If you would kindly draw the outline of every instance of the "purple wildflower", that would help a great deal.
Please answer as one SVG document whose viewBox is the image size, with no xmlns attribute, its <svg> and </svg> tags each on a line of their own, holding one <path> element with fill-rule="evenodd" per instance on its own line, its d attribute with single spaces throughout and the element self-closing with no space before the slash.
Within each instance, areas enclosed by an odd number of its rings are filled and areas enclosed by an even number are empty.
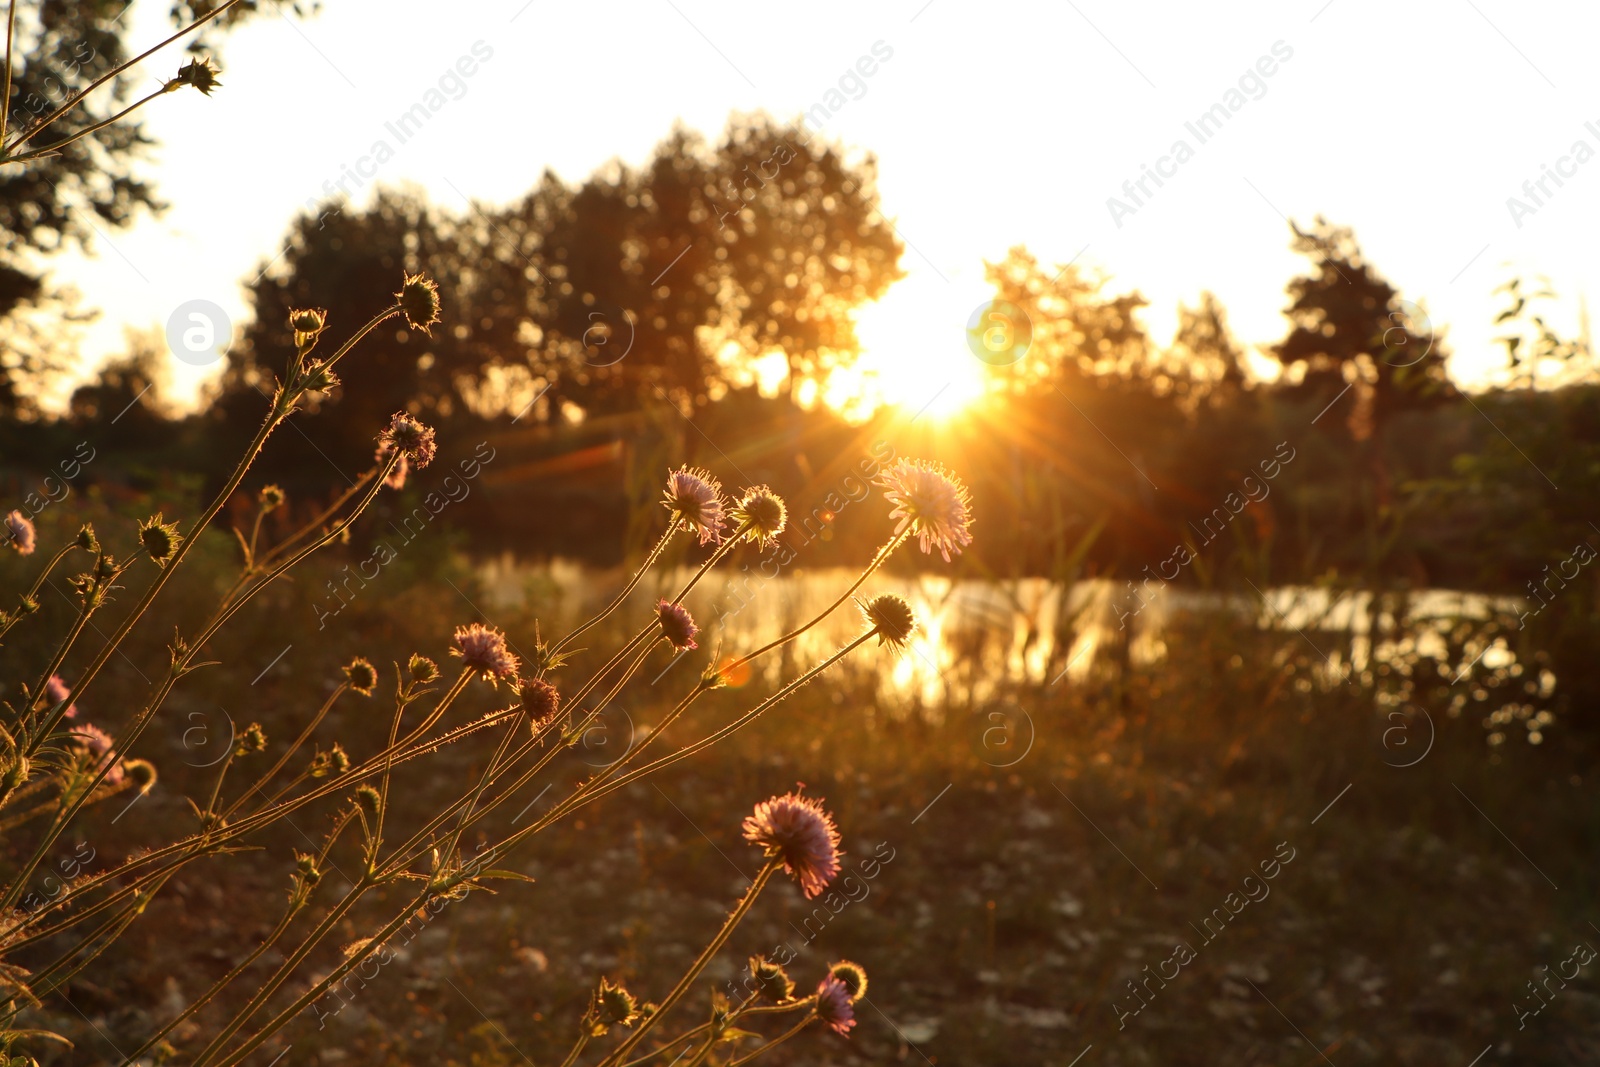
<svg viewBox="0 0 1600 1067">
<path fill-rule="evenodd" d="M 496 685 L 499 681 L 515 677 L 520 669 L 520 660 L 508 650 L 504 634 L 497 629 L 474 623 L 467 626 L 458 627 L 454 635 L 455 647 L 451 653 L 461 658 L 465 666 L 480 673 L 483 678 Z"/>
<path fill-rule="evenodd" d="M 715 543 L 721 540 L 724 521 L 724 509 L 720 483 L 706 469 L 683 466 L 670 473 L 663 503 L 675 520 L 690 530 L 698 531 L 700 544 Z"/>
<path fill-rule="evenodd" d="M 69 699 L 71 692 L 59 675 L 52 675 L 45 685 L 45 699 L 48 706 L 53 707 Z M 65 718 L 73 718 L 78 714 L 75 705 L 69 705 L 63 714 Z"/>
<path fill-rule="evenodd" d="M 663 599 L 658 602 L 657 612 L 663 634 L 676 650 L 683 651 L 695 649 L 697 645 L 694 639 L 699 630 L 687 609 Z"/>
<path fill-rule="evenodd" d="M 36 535 L 33 523 L 18 510 L 12 510 L 4 518 L 7 536 L 7 543 L 22 555 L 28 555 L 34 552 L 36 545 Z"/>
<path fill-rule="evenodd" d="M 799 883 L 806 898 L 812 899 L 820 895 L 840 870 L 839 834 L 831 816 L 824 810 L 820 801 L 793 792 L 758 803 L 742 824 L 745 839 L 764 848 L 768 856 L 783 859 L 785 868 Z"/>
<path fill-rule="evenodd" d="M 817 988 L 817 1000 L 815 1010 L 819 1019 L 841 1036 L 848 1036 L 848 1031 L 856 1025 L 850 993 L 844 982 L 830 973 L 822 979 Z"/>
<path fill-rule="evenodd" d="M 117 760 L 113 752 L 115 741 L 104 731 L 89 722 L 72 726 L 68 733 L 68 743 L 84 749 L 94 758 L 92 769 L 97 772 L 108 762 L 114 761 L 104 779 L 104 785 L 119 786 L 124 779 L 124 770 L 121 761 Z"/>
<path fill-rule="evenodd" d="M 386 448 L 401 452 L 417 470 L 424 469 L 436 455 L 435 431 L 405 412 L 398 412 L 392 417 L 390 425 L 383 430 L 379 437 L 380 453 Z"/>
<path fill-rule="evenodd" d="M 876 480 L 890 502 L 895 505 L 889 517 L 900 520 L 895 531 L 898 536 L 908 528 L 917 536 L 922 550 L 926 553 L 937 547 L 946 562 L 950 561 L 951 550 L 959 554 L 963 546 L 970 544 L 970 496 L 965 486 L 940 465 L 921 460 L 900 459 L 885 469 Z"/>
</svg>

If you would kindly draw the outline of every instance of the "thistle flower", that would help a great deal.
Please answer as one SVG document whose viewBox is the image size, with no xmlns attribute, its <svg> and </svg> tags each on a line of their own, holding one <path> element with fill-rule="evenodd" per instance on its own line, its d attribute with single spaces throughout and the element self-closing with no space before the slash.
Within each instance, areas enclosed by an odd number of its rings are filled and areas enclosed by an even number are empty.
<svg viewBox="0 0 1600 1067">
<path fill-rule="evenodd" d="M 754 543 L 763 548 L 770 547 L 786 526 L 787 516 L 784 501 L 768 487 L 763 485 L 748 488 L 731 510 L 731 518 L 736 525 L 745 528 L 747 537 Z"/>
<path fill-rule="evenodd" d="M 866 971 L 859 965 L 849 960 L 843 960 L 830 965 L 829 974 L 840 981 L 845 987 L 852 1003 L 859 1001 L 865 996 L 868 985 Z"/>
<path fill-rule="evenodd" d="M 451 654 L 461 658 L 465 666 L 478 672 L 482 678 L 497 686 L 499 681 L 515 677 L 520 669 L 520 660 L 507 649 L 504 634 L 497 629 L 474 623 L 467 626 L 458 627 L 454 635 L 455 646 Z"/>
<path fill-rule="evenodd" d="M 398 491 L 404 487 L 409 470 L 409 460 L 405 454 L 401 453 L 397 462 L 385 479 L 383 484 L 387 487 Z M 392 446 L 380 442 L 376 451 L 375 458 L 376 462 L 384 465 L 394 450 Z"/>
<path fill-rule="evenodd" d="M 363 696 L 370 696 L 376 687 L 378 680 L 377 672 L 371 663 L 362 657 L 357 657 L 342 669 L 352 690 Z"/>
<path fill-rule="evenodd" d="M 886 498 L 895 505 L 889 517 L 900 520 L 894 532 L 897 536 L 909 528 L 917 536 L 922 551 L 929 553 L 936 547 L 947 563 L 953 550 L 959 555 L 963 546 L 971 543 L 970 495 L 962 482 L 940 465 L 924 461 L 899 459 L 881 472 L 875 483 L 884 489 Z"/>
<path fill-rule="evenodd" d="M 175 523 L 169 524 L 162 523 L 163 514 L 157 513 L 139 527 L 139 538 L 142 546 L 153 561 L 163 567 L 172 559 L 183 540 Z"/>
<path fill-rule="evenodd" d="M 657 612 L 662 632 L 675 649 L 681 651 L 694 650 L 697 646 L 694 638 L 699 630 L 687 609 L 682 606 L 663 599 L 657 603 Z"/>
<path fill-rule="evenodd" d="M 523 683 L 522 702 L 525 711 L 536 726 L 552 717 L 558 712 L 560 704 L 560 694 L 556 687 L 541 679 L 534 678 Z"/>
<path fill-rule="evenodd" d="M 33 523 L 18 510 L 12 510 L 5 516 L 6 542 L 22 555 L 33 554 L 36 546 L 36 535 Z"/>
<path fill-rule="evenodd" d="M 793 996 L 794 984 L 782 966 L 758 955 L 750 958 L 749 964 L 751 975 L 755 982 L 757 995 L 766 1002 L 776 1004 L 789 1000 Z"/>
<path fill-rule="evenodd" d="M 398 451 L 418 469 L 425 468 L 436 454 L 435 431 L 405 412 L 398 412 L 392 417 L 390 425 L 380 434 L 379 458 L 386 458 L 390 451 Z"/>
<path fill-rule="evenodd" d="M 180 68 L 176 77 L 168 81 L 164 87 L 165 91 L 172 91 L 187 86 L 192 86 L 208 97 L 214 88 L 220 87 L 220 83 L 217 79 L 218 69 L 209 57 L 196 57 Z"/>
<path fill-rule="evenodd" d="M 820 801 L 793 792 L 757 804 L 752 815 L 745 818 L 742 831 L 746 840 L 763 848 L 769 858 L 782 858 L 786 871 L 799 882 L 804 896 L 809 900 L 819 896 L 840 870 L 839 834 L 831 816 L 824 810 Z"/>
<path fill-rule="evenodd" d="M 720 542 L 725 521 L 720 482 L 703 468 L 691 468 L 686 465 L 670 472 L 663 502 L 675 521 L 687 529 L 698 532 L 700 544 Z"/>
<path fill-rule="evenodd" d="M 413 654 L 408 660 L 408 671 L 413 681 L 424 684 L 432 682 L 439 677 L 439 671 L 435 662 L 429 658 L 418 654 Z"/>
<path fill-rule="evenodd" d="M 889 644 L 898 649 L 904 648 L 916 628 L 915 617 L 911 607 L 903 598 L 890 594 L 882 594 L 866 602 L 857 602 L 870 628 L 880 637 L 880 645 Z"/>
<path fill-rule="evenodd" d="M 50 708 L 70 699 L 71 691 L 60 676 L 53 674 L 47 682 L 44 690 L 46 703 Z M 69 705 L 63 714 L 65 718 L 75 718 L 77 714 L 76 705 Z"/>
<path fill-rule="evenodd" d="M 411 328 L 431 335 L 429 328 L 440 321 L 440 303 L 437 284 L 425 275 L 404 273 L 402 290 L 395 297 L 403 317 Z"/>
<path fill-rule="evenodd" d="M 844 982 L 830 973 L 822 979 L 817 988 L 816 1016 L 826 1025 L 842 1036 L 848 1036 L 848 1031 L 856 1025 L 850 993 Z"/>
</svg>

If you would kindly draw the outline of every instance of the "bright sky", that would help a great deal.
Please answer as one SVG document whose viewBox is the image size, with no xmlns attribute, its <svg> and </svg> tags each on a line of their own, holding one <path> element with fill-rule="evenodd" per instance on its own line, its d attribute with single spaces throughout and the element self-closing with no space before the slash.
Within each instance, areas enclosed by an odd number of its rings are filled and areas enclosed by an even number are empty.
<svg viewBox="0 0 1600 1067">
<path fill-rule="evenodd" d="M 1304 262 L 1288 250 L 1285 216 L 1308 222 L 1317 211 L 1353 227 L 1376 267 L 1448 329 L 1460 373 L 1474 379 L 1497 362 L 1490 291 L 1514 272 L 1549 275 L 1563 299 L 1562 325 L 1575 329 L 1579 301 L 1600 286 L 1600 261 L 1589 247 L 1600 228 L 1600 164 L 1574 142 L 1600 150 L 1600 70 L 1593 61 L 1600 8 L 1472 0 L 1409 5 L 1348 0 L 1229 4 L 918 0 L 768 6 L 703 0 L 646 0 L 620 5 L 524 0 L 325 2 L 320 16 L 263 18 L 224 39 L 220 90 L 209 99 L 189 91 L 158 100 L 143 113 L 163 147 L 149 172 L 172 211 L 101 241 L 98 257 L 58 259 L 55 272 L 106 313 L 85 347 L 94 359 L 122 350 L 122 326 L 156 327 L 186 300 L 209 299 L 243 320 L 243 285 L 281 250 L 289 219 L 382 138 L 397 148 L 372 182 L 420 184 L 440 204 L 462 209 L 468 196 L 503 204 L 527 190 L 546 166 L 575 182 L 612 157 L 639 162 L 679 119 L 715 138 L 733 110 L 795 116 L 842 87 L 825 132 L 879 156 L 881 202 L 906 242 L 906 277 L 865 320 L 862 333 L 897 400 L 972 375 L 965 320 L 986 297 L 982 263 L 1024 242 L 1046 263 L 1072 260 L 1110 274 L 1113 288 L 1139 288 L 1151 302 L 1147 321 L 1159 342 L 1170 338 L 1176 302 L 1216 290 L 1244 342 L 1266 345 L 1284 335 L 1283 284 Z M 403 145 L 384 127 L 420 100 L 475 46 L 492 51 L 420 132 Z M 165 2 L 138 0 L 129 16 L 136 49 L 165 35 Z M 1236 107 L 1203 142 L 1186 126 L 1218 103 Z M 1122 189 L 1149 165 L 1169 174 L 1134 202 Z M 1547 166 L 1567 173 L 1533 201 L 1521 189 Z M 191 395 L 204 372 L 173 361 L 179 396 Z M 182 61 L 175 50 L 145 67 L 152 84 Z M 876 47 L 893 53 L 864 78 L 852 72 Z M 1137 209 L 1115 220 L 1106 200 L 1115 195 Z M 1506 200 L 1515 194 L 1534 210 L 1514 220 Z M 1181 138 L 1192 153 L 1165 161 Z"/>
</svg>

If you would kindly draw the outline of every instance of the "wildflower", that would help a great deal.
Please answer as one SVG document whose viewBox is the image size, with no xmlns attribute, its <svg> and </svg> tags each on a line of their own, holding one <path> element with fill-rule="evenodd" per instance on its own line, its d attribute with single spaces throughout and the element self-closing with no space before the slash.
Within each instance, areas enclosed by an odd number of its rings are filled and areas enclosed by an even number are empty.
<svg viewBox="0 0 1600 1067">
<path fill-rule="evenodd" d="M 286 495 L 283 489 L 275 484 L 268 484 L 261 489 L 259 493 L 260 504 L 264 512 L 269 512 L 285 504 Z"/>
<path fill-rule="evenodd" d="M 289 322 L 294 334 L 294 342 L 297 348 L 304 349 L 321 334 L 326 324 L 326 310 L 318 308 L 291 309 Z"/>
<path fill-rule="evenodd" d="M 431 335 L 429 328 L 440 321 L 440 304 L 437 284 L 425 275 L 405 273 L 402 289 L 395 297 L 403 317 L 411 328 Z"/>
<path fill-rule="evenodd" d="M 124 775 L 124 764 L 114 756 L 115 741 L 104 731 L 91 723 L 83 723 L 74 726 L 69 730 L 67 740 L 69 744 L 87 751 L 91 758 L 91 769 L 97 772 L 109 762 L 110 766 L 103 780 L 106 785 L 115 787 L 122 783 Z"/>
<path fill-rule="evenodd" d="M 322 874 L 315 855 L 307 853 L 296 852 L 296 875 L 305 886 L 313 887 L 321 881 Z"/>
<path fill-rule="evenodd" d="M 414 653 L 408 660 L 408 671 L 414 681 L 423 684 L 429 683 L 439 678 L 439 671 L 435 662 L 427 657 Z"/>
<path fill-rule="evenodd" d="M 662 599 L 658 602 L 657 611 L 663 635 L 679 652 L 695 649 L 697 645 L 694 639 L 698 629 L 689 612 L 682 606 Z"/>
<path fill-rule="evenodd" d="M 70 699 L 71 692 L 59 675 L 53 674 L 47 682 L 45 688 L 45 700 L 47 705 L 52 708 Z M 76 718 L 77 710 L 75 705 L 69 705 L 63 714 L 65 718 Z"/>
<path fill-rule="evenodd" d="M 524 709 L 534 724 L 539 724 L 548 720 L 558 712 L 560 704 L 560 695 L 556 687 L 540 679 L 531 679 L 523 684 L 522 702 Z"/>
<path fill-rule="evenodd" d="M 398 491 L 403 488 L 409 471 L 409 460 L 405 454 L 401 453 L 396 463 L 384 480 L 384 486 Z M 394 451 L 391 445 L 380 443 L 375 454 L 375 460 L 381 464 L 387 463 L 390 456 Z"/>
<path fill-rule="evenodd" d="M 746 534 L 752 542 L 763 548 L 770 547 L 786 526 L 787 516 L 784 501 L 769 488 L 763 485 L 749 488 L 731 510 L 731 517 L 738 526 L 745 528 Z"/>
<path fill-rule="evenodd" d="M 165 91 L 173 91 L 184 86 L 192 86 L 209 97 L 214 88 L 220 87 L 220 83 L 217 79 L 218 69 L 209 57 L 196 57 L 180 68 L 176 77 L 168 81 L 164 87 Z"/>
<path fill-rule="evenodd" d="M 140 542 L 152 560 L 163 567 L 172 559 L 182 541 L 176 524 L 162 524 L 162 513 L 158 513 L 139 527 Z"/>
<path fill-rule="evenodd" d="M 92 524 L 86 523 L 81 526 L 74 543 L 76 547 L 84 551 L 97 553 L 101 550 Z"/>
<path fill-rule="evenodd" d="M 436 453 L 435 432 L 405 412 L 398 412 L 392 417 L 390 425 L 380 434 L 380 457 L 386 457 L 389 451 L 398 451 L 419 470 L 427 466 Z"/>
<path fill-rule="evenodd" d="M 451 653 L 461 658 L 467 668 L 477 671 L 484 679 L 497 686 L 499 681 L 517 676 L 520 666 L 520 660 L 507 649 L 504 634 L 497 629 L 474 623 L 468 626 L 458 627 L 454 635 L 455 647 Z"/>
<path fill-rule="evenodd" d="M 370 662 L 361 657 L 357 657 L 342 669 L 352 689 L 362 696 L 370 696 L 376 687 L 378 680 L 377 672 Z"/>
<path fill-rule="evenodd" d="M 309 769 L 310 776 L 314 778 L 343 775 L 350 770 L 350 761 L 348 755 L 339 743 L 335 742 L 329 751 L 316 751 Z"/>
<path fill-rule="evenodd" d="M 839 834 L 831 816 L 822 808 L 821 801 L 790 793 L 757 804 L 752 815 L 743 820 L 744 839 L 764 848 L 769 857 L 782 859 L 789 874 L 797 879 L 807 900 L 819 896 L 840 870 Z"/>
<path fill-rule="evenodd" d="M 117 568 L 114 557 L 108 553 L 103 553 L 98 557 L 94 575 L 95 579 L 104 582 L 109 581 L 117 575 Z"/>
<path fill-rule="evenodd" d="M 720 483 L 706 469 L 684 467 L 670 472 L 663 502 L 675 521 L 682 524 L 684 528 L 698 532 L 700 544 L 720 542 L 724 518 Z"/>
<path fill-rule="evenodd" d="M 864 968 L 854 962 L 843 960 L 830 965 L 829 973 L 844 985 L 852 1003 L 860 1000 L 865 996 L 867 988 L 867 978 Z"/>
<path fill-rule="evenodd" d="M 830 973 L 822 979 L 817 988 L 816 1016 L 826 1025 L 842 1036 L 848 1036 L 848 1031 L 856 1024 L 850 995 L 845 983 Z"/>
<path fill-rule="evenodd" d="M 155 766 L 147 760 L 140 759 L 126 760 L 122 766 L 127 778 L 139 791 L 141 795 L 148 795 L 157 781 L 158 776 Z"/>
<path fill-rule="evenodd" d="M 756 984 L 757 995 L 766 1002 L 776 1004 L 789 1000 L 793 996 L 794 984 L 787 974 L 783 967 L 759 955 L 751 957 L 749 963 L 751 974 Z"/>
<path fill-rule="evenodd" d="M 18 510 L 12 510 L 5 516 L 6 538 L 7 543 L 22 555 L 28 555 L 34 552 L 36 545 L 36 535 L 33 523 Z"/>
<path fill-rule="evenodd" d="M 900 459 L 883 471 L 876 480 L 894 506 L 889 518 L 900 519 L 895 531 L 897 536 L 908 528 L 917 536 L 921 549 L 926 553 L 937 547 L 945 561 L 949 563 L 951 550 L 959 554 L 963 546 L 970 544 L 970 495 L 961 481 L 938 464 Z"/>
<path fill-rule="evenodd" d="M 904 647 L 915 629 L 915 618 L 911 607 L 903 598 L 890 594 L 882 594 L 867 602 L 858 602 L 865 619 L 880 639 L 880 645 L 887 643 L 899 649 Z"/>
</svg>

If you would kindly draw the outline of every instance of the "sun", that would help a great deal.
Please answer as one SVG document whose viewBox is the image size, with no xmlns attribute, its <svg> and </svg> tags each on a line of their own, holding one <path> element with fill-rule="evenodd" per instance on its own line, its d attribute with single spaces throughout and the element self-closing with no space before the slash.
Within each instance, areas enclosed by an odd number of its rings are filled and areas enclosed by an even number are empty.
<svg viewBox="0 0 1600 1067">
<path fill-rule="evenodd" d="M 908 278 L 890 288 L 882 299 L 859 308 L 854 317 L 861 353 L 854 366 L 833 371 L 822 389 L 822 401 L 847 416 L 865 417 L 883 406 L 892 406 L 911 416 L 948 420 L 964 413 L 986 392 L 985 366 L 967 347 L 967 322 L 973 310 L 993 298 L 987 287 L 960 287 L 942 281 Z"/>
</svg>

